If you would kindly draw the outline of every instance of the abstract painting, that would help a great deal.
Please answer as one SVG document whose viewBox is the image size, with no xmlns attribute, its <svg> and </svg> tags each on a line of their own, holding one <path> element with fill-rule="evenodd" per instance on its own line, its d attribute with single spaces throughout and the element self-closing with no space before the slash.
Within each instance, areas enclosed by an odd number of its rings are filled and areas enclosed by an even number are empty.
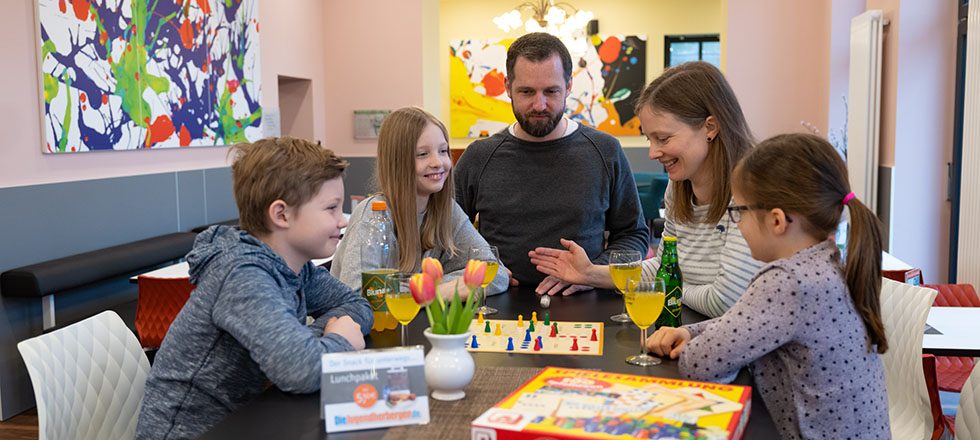
<svg viewBox="0 0 980 440">
<path fill-rule="evenodd" d="M 570 119 L 616 136 L 640 136 L 639 122 L 632 105 L 646 83 L 646 37 L 642 35 L 630 36 L 589 36 L 584 53 L 573 53 L 572 89 L 566 102 L 566 114 Z M 514 39 L 469 39 L 452 41 L 450 45 L 450 131 L 452 137 L 479 137 L 496 133 L 515 121 L 506 89 L 506 51 Z"/>
<path fill-rule="evenodd" d="M 43 111 L 43 152 L 59 153 L 229 145 L 261 139 L 261 128 L 258 0 L 38 0 L 39 53 Z"/>
</svg>

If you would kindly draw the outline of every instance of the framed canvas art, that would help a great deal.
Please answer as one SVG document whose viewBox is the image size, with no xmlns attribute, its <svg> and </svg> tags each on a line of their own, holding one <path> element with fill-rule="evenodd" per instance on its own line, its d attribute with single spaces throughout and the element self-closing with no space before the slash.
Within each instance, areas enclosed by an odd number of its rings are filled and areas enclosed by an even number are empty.
<svg viewBox="0 0 980 440">
<path fill-rule="evenodd" d="M 41 87 L 43 152 L 54 153 L 215 146 L 258 140 L 262 137 L 260 97 L 261 93 L 258 0 L 225 1 L 221 0 L 37 0 L 39 62 Z"/>
</svg>

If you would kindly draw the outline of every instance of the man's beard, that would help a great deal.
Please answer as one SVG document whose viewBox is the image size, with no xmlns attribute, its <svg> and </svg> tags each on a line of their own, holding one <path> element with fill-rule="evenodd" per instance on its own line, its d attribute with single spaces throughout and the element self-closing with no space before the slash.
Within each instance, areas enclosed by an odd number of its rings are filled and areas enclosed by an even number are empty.
<svg viewBox="0 0 980 440">
<path fill-rule="evenodd" d="M 527 114 L 522 114 L 516 111 L 514 113 L 518 123 L 523 130 L 531 136 L 536 137 L 543 137 L 548 135 L 556 128 L 562 117 L 564 112 L 564 108 L 552 114 L 546 111 L 544 112 L 530 112 Z M 549 116 L 548 120 L 531 122 L 530 116 Z"/>
</svg>

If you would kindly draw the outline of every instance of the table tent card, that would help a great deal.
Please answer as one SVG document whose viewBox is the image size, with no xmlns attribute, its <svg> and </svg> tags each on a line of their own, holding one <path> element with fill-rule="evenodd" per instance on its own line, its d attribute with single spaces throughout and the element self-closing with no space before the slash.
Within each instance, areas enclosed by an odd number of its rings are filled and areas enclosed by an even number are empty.
<svg viewBox="0 0 980 440">
<path fill-rule="evenodd" d="M 412 424 L 427 424 L 430 419 L 426 384 L 424 374 L 424 355 L 422 346 L 412 346 L 351 352 L 323 354 L 322 361 L 321 406 L 326 432 L 342 432 Z"/>
</svg>

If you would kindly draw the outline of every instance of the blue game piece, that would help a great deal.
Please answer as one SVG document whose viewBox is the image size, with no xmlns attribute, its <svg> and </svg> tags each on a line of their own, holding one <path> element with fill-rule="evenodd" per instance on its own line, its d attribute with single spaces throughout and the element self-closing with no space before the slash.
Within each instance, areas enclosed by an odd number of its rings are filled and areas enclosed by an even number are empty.
<svg viewBox="0 0 980 440">
<path fill-rule="evenodd" d="M 479 344 L 478 344 L 476 335 L 473 335 L 472 338 L 471 345 L 470 343 L 470 348 L 475 349 L 475 348 L 479 348 Z"/>
<path fill-rule="evenodd" d="M 524 341 L 526 342 L 530 342 L 532 340 L 531 336 L 531 332 L 530 330 L 526 330 L 526 333 Z"/>
<path fill-rule="evenodd" d="M 506 351 L 513 351 L 514 349 L 513 339 L 512 337 L 508 337 L 508 343 L 506 349 Z"/>
<path fill-rule="evenodd" d="M 537 342 L 539 346 L 543 349 L 543 343 L 542 338 L 541 336 L 537 336 Z"/>
</svg>

